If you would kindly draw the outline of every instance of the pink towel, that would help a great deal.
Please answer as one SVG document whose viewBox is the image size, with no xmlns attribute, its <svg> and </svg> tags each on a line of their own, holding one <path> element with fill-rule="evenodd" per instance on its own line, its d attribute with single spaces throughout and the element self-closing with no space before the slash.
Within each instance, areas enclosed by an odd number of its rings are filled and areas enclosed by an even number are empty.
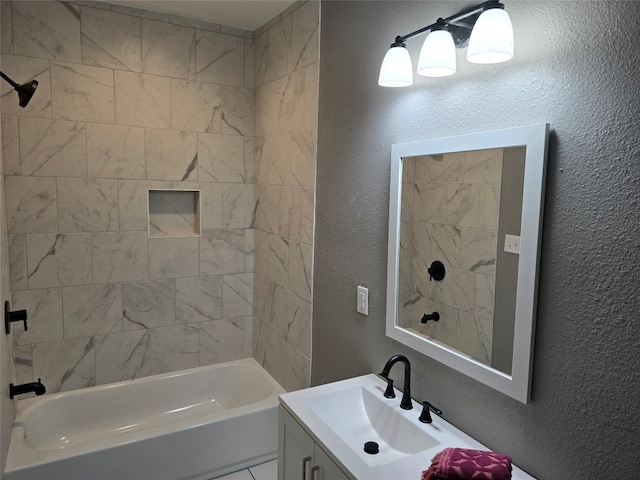
<svg viewBox="0 0 640 480">
<path fill-rule="evenodd" d="M 509 456 L 488 451 L 475 450 L 459 448 L 446 448 L 435 455 L 429 468 L 422 472 L 421 480 L 510 480 L 512 471 L 511 460 Z"/>
</svg>

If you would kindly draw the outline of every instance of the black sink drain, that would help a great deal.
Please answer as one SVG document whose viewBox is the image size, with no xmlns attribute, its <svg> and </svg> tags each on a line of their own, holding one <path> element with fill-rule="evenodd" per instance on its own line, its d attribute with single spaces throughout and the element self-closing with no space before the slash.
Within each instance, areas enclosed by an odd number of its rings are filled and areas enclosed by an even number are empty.
<svg viewBox="0 0 640 480">
<path fill-rule="evenodd" d="M 364 451 L 369 454 L 375 454 L 379 453 L 379 447 L 378 443 L 371 441 L 369 441 L 364 443 Z"/>
</svg>

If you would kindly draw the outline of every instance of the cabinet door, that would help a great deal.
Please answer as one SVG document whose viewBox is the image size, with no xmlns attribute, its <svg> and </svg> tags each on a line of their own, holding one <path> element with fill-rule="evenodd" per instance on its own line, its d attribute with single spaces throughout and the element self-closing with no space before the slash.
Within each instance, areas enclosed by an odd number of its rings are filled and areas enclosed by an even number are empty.
<svg viewBox="0 0 640 480">
<path fill-rule="evenodd" d="M 314 471 L 311 480 L 349 480 L 349 478 L 316 443 L 315 448 L 315 461 L 314 466 L 320 467 Z"/>
<path fill-rule="evenodd" d="M 314 442 L 310 437 L 291 415 L 289 415 L 280 405 L 279 410 L 278 456 L 278 480 L 311 480 L 311 468 L 314 464 Z"/>
</svg>

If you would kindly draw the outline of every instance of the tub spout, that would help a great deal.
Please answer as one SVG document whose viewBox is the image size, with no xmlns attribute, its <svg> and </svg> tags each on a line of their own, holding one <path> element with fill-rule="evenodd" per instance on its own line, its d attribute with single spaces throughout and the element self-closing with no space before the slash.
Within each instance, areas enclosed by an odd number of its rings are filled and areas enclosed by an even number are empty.
<svg viewBox="0 0 640 480">
<path fill-rule="evenodd" d="M 31 392 L 34 392 L 37 396 L 45 394 L 46 390 L 45 386 L 41 382 L 40 377 L 37 382 L 33 382 L 19 385 L 10 384 L 10 397 L 12 400 L 15 395 L 19 395 Z"/>
</svg>

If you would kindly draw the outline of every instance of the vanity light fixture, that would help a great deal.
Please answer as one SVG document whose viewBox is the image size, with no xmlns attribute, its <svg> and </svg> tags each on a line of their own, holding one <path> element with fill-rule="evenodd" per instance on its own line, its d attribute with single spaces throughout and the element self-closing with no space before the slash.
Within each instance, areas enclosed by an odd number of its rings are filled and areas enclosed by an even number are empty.
<svg viewBox="0 0 640 480">
<path fill-rule="evenodd" d="M 403 36 L 397 36 L 383 60 L 381 67 L 378 84 L 387 87 L 401 87 L 413 85 L 412 61 L 406 48 L 406 41 L 422 34 L 429 32 L 421 49 L 416 72 L 421 76 L 434 77 L 443 77 L 456 73 L 456 57 L 455 48 L 462 48 L 468 45 L 466 59 L 472 63 L 486 64 L 506 62 L 513 57 L 513 30 L 511 22 L 503 4 L 496 0 L 489 0 L 447 18 L 440 18 L 434 23 Z"/>
<path fill-rule="evenodd" d="M 0 76 L 12 86 L 18 93 L 19 99 L 19 103 L 20 107 L 25 108 L 31 99 L 38 85 L 38 81 L 34 80 L 26 84 L 22 85 L 18 84 L 12 80 L 2 72 L 0 70 Z"/>
</svg>

